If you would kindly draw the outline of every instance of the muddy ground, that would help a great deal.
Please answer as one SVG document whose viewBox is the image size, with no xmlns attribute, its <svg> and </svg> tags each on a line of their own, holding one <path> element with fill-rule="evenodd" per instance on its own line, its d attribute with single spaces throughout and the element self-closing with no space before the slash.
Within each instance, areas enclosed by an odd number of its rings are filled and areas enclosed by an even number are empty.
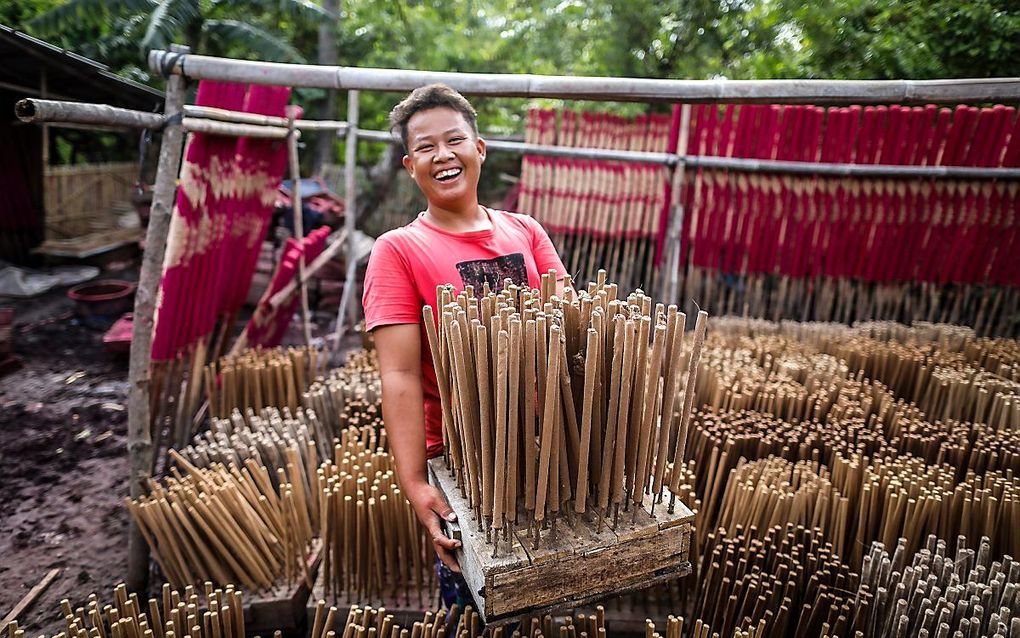
<svg viewBox="0 0 1020 638">
<path fill-rule="evenodd" d="M 0 378 L 0 610 L 5 615 L 51 568 L 61 568 L 59 576 L 20 619 L 27 636 L 54 635 L 63 628 L 58 602 L 65 597 L 76 605 L 93 592 L 108 600 L 111 587 L 125 575 L 128 515 L 121 501 L 128 494 L 126 443 L 127 358 L 107 353 L 102 343 L 102 332 L 82 326 L 74 317 L 72 304 L 60 289 L 33 300 L 0 301 L 15 308 L 14 351 L 25 363 L 21 370 Z"/>
</svg>

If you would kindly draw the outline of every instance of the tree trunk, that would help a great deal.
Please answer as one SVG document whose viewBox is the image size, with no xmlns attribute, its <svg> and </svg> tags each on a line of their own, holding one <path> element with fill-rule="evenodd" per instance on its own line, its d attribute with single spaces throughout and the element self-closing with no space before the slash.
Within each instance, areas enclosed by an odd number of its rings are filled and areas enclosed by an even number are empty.
<svg viewBox="0 0 1020 638">
<path fill-rule="evenodd" d="M 318 63 L 322 65 L 338 65 L 337 36 L 336 24 L 331 21 L 319 25 Z M 317 134 L 315 152 L 313 158 L 313 174 L 320 173 L 324 165 L 335 161 L 336 135 L 332 132 L 324 131 Z M 337 91 L 329 88 L 326 92 L 326 97 L 319 119 L 335 120 L 337 113 Z M 339 0 L 323 0 L 322 7 L 328 12 L 334 15 L 339 15 Z"/>
</svg>

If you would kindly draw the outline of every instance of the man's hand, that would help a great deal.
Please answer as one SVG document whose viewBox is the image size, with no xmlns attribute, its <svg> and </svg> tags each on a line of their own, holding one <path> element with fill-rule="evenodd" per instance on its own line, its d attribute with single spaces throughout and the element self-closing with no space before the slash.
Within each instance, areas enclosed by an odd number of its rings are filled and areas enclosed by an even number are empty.
<svg viewBox="0 0 1020 638">
<path fill-rule="evenodd" d="M 438 556 L 446 566 L 456 573 L 462 572 L 453 551 L 461 546 L 461 542 L 447 537 L 442 530 L 440 520 L 456 522 L 456 516 L 452 509 L 438 489 L 427 483 L 422 483 L 415 486 L 408 491 L 407 496 L 419 519 L 428 531 Z"/>
</svg>

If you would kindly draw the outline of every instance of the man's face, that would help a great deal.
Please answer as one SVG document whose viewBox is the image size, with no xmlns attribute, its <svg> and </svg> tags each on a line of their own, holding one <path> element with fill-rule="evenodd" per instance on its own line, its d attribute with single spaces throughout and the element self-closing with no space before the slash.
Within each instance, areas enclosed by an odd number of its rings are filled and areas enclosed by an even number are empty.
<svg viewBox="0 0 1020 638">
<path fill-rule="evenodd" d="M 407 131 L 408 155 L 404 156 L 403 163 L 431 205 L 451 210 L 476 198 L 481 164 L 485 156 L 485 141 L 476 136 L 472 128 L 460 113 L 448 107 L 438 107 L 416 113 L 408 120 Z"/>
</svg>

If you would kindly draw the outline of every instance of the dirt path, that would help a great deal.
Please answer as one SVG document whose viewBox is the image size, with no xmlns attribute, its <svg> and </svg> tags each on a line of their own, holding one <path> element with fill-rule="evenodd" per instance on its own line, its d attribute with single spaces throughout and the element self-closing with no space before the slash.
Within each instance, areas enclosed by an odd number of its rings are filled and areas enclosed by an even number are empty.
<svg viewBox="0 0 1020 638">
<path fill-rule="evenodd" d="M 52 567 L 62 568 L 59 576 L 20 620 L 28 636 L 53 635 L 63 629 L 58 602 L 65 597 L 78 607 L 92 591 L 109 600 L 112 586 L 124 578 L 126 565 L 127 514 L 120 500 L 127 495 L 126 421 L 127 361 L 107 353 L 101 342 L 102 333 L 80 326 L 70 315 L 71 306 L 61 290 L 31 302 L 16 302 L 15 324 L 35 323 L 25 332 L 15 328 L 15 353 L 25 361 L 25 368 L 0 379 L 0 616 L 5 615 Z"/>
</svg>

